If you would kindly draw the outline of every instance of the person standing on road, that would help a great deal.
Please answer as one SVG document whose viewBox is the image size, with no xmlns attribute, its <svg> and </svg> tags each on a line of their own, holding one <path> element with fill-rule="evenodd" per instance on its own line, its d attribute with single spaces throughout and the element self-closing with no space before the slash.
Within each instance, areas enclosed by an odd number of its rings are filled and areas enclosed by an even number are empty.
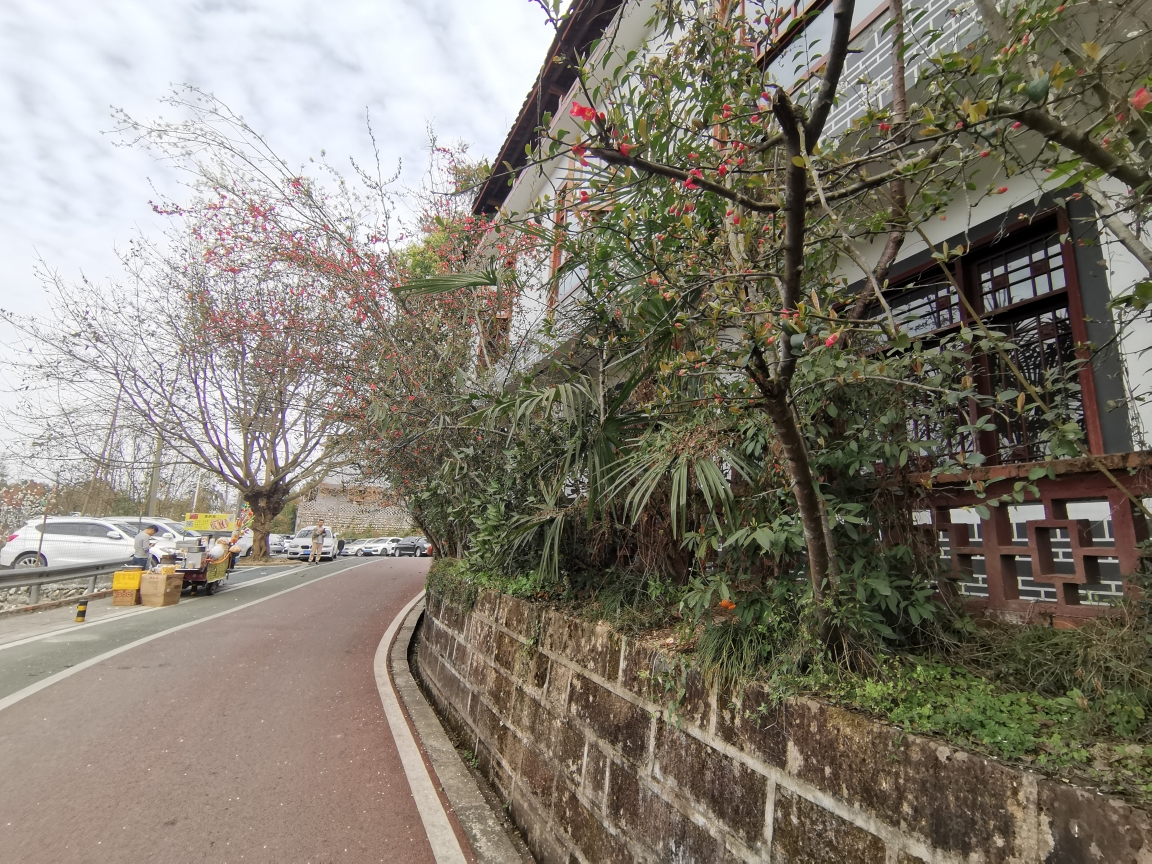
<svg viewBox="0 0 1152 864">
<path fill-rule="evenodd" d="M 146 569 L 148 564 L 148 551 L 151 539 L 155 535 L 157 528 L 153 525 L 148 525 L 138 532 L 134 539 L 133 556 L 131 560 L 132 566 L 138 566 Z"/>
<path fill-rule="evenodd" d="M 320 519 L 313 530 L 311 537 L 311 546 L 308 564 L 314 564 L 319 565 L 321 558 L 325 536 L 324 520 Z"/>
</svg>

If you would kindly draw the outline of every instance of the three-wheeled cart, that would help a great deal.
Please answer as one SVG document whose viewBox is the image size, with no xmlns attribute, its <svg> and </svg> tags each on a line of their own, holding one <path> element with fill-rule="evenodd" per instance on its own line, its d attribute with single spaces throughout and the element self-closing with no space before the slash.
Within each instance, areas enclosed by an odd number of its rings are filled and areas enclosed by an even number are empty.
<svg viewBox="0 0 1152 864">
<path fill-rule="evenodd" d="M 228 578 L 231 552 L 218 562 L 209 561 L 208 549 L 216 542 L 210 537 L 200 537 L 177 541 L 177 565 L 176 574 L 183 578 L 183 588 L 189 589 L 191 595 L 195 595 L 202 585 L 206 595 L 212 595 L 223 581 Z"/>
</svg>

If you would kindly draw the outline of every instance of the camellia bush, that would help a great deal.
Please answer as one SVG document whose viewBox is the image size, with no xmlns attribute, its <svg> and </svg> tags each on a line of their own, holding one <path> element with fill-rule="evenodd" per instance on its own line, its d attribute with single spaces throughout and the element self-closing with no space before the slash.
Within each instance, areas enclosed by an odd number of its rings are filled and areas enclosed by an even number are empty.
<svg viewBox="0 0 1152 864">
<path fill-rule="evenodd" d="M 642 597 L 674 596 L 688 621 L 732 616 L 748 627 L 781 626 L 831 645 L 912 645 L 955 622 L 941 586 L 937 545 L 926 522 L 926 477 L 982 463 L 971 441 L 1001 418 L 1038 423 L 1049 460 L 1084 454 L 1083 434 L 1070 409 L 1078 388 L 1073 368 L 1034 382 L 1019 374 L 1005 336 L 979 320 L 944 337 L 922 338 L 888 307 L 884 291 L 892 265 L 909 243 L 926 243 L 949 280 L 949 262 L 967 249 L 931 246 L 925 228 L 955 201 L 1005 194 L 1007 178 L 1029 172 L 1039 194 L 1073 195 L 1087 188 L 1126 226 L 1137 220 L 1146 198 L 1147 39 L 1093 48 L 1093 34 L 1121 32 L 1140 4 L 1120 4 L 1110 17 L 1054 4 L 1019 4 L 1008 18 L 990 6 L 958 43 L 919 26 L 920 10 L 891 5 L 891 95 L 864 102 L 852 121 L 831 131 L 828 118 L 842 98 L 854 2 L 837 0 L 828 51 L 817 74 L 781 87 L 759 59 L 781 12 L 772 5 L 679 2 L 659 3 L 650 26 L 656 40 L 632 52 L 598 51 L 579 70 L 579 92 L 566 117 L 544 117 L 537 159 L 524 170 L 567 159 L 571 182 L 505 222 L 565 262 L 553 278 L 579 281 L 580 289 L 557 312 L 557 351 L 471 417 L 477 429 L 504 442 L 485 474 L 488 506 L 470 537 L 474 569 L 532 576 L 531 591 L 573 593 L 628 589 Z M 971 371 L 974 356 L 996 354 L 1019 381 L 989 396 L 978 393 Z M 1075 28 L 1086 66 L 1069 70 L 1048 58 Z M 1027 480 L 986 489 L 987 507 L 1022 501 L 1030 488 Z M 434 278 L 411 287 L 437 291 Z M 1091 82 L 1109 78 L 1104 95 Z"/>
</svg>

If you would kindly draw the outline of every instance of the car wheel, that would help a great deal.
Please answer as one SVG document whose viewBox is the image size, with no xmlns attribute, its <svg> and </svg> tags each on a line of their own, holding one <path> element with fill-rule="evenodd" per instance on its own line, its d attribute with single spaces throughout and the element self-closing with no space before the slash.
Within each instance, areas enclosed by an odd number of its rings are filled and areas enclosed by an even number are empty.
<svg viewBox="0 0 1152 864">
<path fill-rule="evenodd" d="M 47 566 L 47 560 L 41 553 L 33 552 L 25 552 L 18 556 L 11 565 L 13 569 Z"/>
<path fill-rule="evenodd" d="M 211 596 L 215 594 L 217 589 L 217 581 L 210 581 L 205 584 L 205 593 L 207 596 Z"/>
</svg>

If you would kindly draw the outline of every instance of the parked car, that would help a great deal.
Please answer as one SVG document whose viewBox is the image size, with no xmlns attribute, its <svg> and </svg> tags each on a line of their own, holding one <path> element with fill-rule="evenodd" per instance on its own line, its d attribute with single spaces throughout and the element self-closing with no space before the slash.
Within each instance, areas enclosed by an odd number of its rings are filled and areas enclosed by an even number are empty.
<svg viewBox="0 0 1152 864">
<path fill-rule="evenodd" d="M 426 557 L 431 555 L 432 546 L 423 536 L 411 536 L 403 538 L 396 544 L 394 554 L 398 556 Z"/>
<path fill-rule="evenodd" d="M 372 538 L 362 538 L 347 542 L 338 554 L 342 556 L 360 555 L 359 550 L 366 544 L 374 542 Z"/>
<path fill-rule="evenodd" d="M 396 546 L 403 539 L 398 537 L 383 537 L 371 541 L 362 548 L 362 554 L 365 556 L 394 556 Z"/>
<path fill-rule="evenodd" d="M 307 559 L 310 554 L 312 532 L 315 526 L 308 526 L 299 530 L 294 537 L 288 540 L 285 550 L 286 557 L 293 559 Z M 338 543 L 329 527 L 324 527 L 324 539 L 321 556 L 330 560 L 334 559 L 339 551 Z"/>
<path fill-rule="evenodd" d="M 37 517 L 28 521 L 7 538 L 7 542 L 0 551 L 0 567 L 23 567 L 96 563 L 121 559 L 127 560 L 132 557 L 134 537 L 141 529 L 120 520 L 100 519 L 85 517 Z M 155 524 L 158 533 L 152 537 L 149 555 L 152 563 L 158 563 L 163 556 L 174 554 L 176 535 L 160 523 L 152 523 L 145 519 L 144 525 Z"/>
<path fill-rule="evenodd" d="M 285 535 L 281 534 L 269 534 L 268 541 L 270 555 L 283 555 L 286 549 L 286 545 L 289 538 Z"/>
</svg>

